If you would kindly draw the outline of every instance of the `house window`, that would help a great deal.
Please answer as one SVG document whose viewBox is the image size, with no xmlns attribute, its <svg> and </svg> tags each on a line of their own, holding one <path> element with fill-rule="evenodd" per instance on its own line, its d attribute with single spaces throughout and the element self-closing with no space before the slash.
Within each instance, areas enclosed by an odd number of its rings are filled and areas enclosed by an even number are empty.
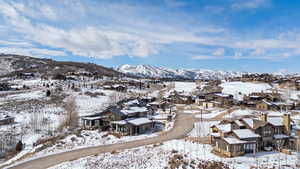
<svg viewBox="0 0 300 169">
<path fill-rule="evenodd" d="M 281 134 L 281 130 L 279 128 L 275 128 L 275 134 Z"/>
<path fill-rule="evenodd" d="M 264 130 L 263 133 L 263 135 L 268 136 L 266 135 L 271 135 L 272 134 L 271 130 Z"/>
</svg>

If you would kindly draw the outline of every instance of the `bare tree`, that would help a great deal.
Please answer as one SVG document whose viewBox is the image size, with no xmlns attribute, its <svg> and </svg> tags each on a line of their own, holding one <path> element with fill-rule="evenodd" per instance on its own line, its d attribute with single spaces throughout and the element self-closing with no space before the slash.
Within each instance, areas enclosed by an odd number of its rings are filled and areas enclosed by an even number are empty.
<svg viewBox="0 0 300 169">
<path fill-rule="evenodd" d="M 30 116 L 30 125 L 33 131 L 36 132 L 41 131 L 42 129 L 43 124 L 42 120 L 44 117 L 44 113 L 41 112 L 39 108 L 34 108 L 31 113 Z"/>
<path fill-rule="evenodd" d="M 116 92 L 112 93 L 109 97 L 108 104 L 111 105 L 115 105 L 120 101 L 126 98 L 126 95 L 122 93 L 118 92 Z"/>
<path fill-rule="evenodd" d="M 65 116 L 64 121 L 63 119 L 60 127 L 60 129 L 61 129 L 65 127 L 70 127 L 68 128 L 73 129 L 79 126 L 78 125 L 79 118 L 76 106 L 76 102 L 74 97 L 70 97 L 72 98 L 69 98 L 65 106 L 66 113 Z"/>
</svg>

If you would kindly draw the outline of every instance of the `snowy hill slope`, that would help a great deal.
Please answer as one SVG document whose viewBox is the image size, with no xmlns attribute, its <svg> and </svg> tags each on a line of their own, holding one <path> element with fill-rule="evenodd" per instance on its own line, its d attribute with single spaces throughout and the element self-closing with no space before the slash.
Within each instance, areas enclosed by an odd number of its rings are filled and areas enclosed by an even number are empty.
<svg viewBox="0 0 300 169">
<path fill-rule="evenodd" d="M 46 75 L 56 74 L 58 73 L 62 74 L 70 72 L 82 71 L 89 72 L 96 75 L 103 76 L 101 75 L 110 76 L 123 76 L 123 74 L 116 71 L 115 70 L 98 65 L 90 63 L 69 62 L 67 61 L 57 61 L 49 59 L 36 58 L 27 56 L 16 55 L 10 54 L 0 54 L 0 76 L 6 75 L 7 76 L 13 76 L 19 72 L 31 72 L 29 73 L 35 72 L 43 75 L 48 74 Z"/>
<path fill-rule="evenodd" d="M 128 65 L 121 65 L 123 66 L 116 67 L 115 70 L 124 73 L 140 77 L 162 78 L 174 78 L 193 79 L 191 80 L 200 79 L 224 79 L 230 77 L 235 77 L 240 76 L 244 73 L 239 72 L 227 71 L 217 71 L 201 69 L 200 70 L 192 69 L 172 69 L 164 68 L 148 65 L 140 65 L 136 66 Z"/>
</svg>

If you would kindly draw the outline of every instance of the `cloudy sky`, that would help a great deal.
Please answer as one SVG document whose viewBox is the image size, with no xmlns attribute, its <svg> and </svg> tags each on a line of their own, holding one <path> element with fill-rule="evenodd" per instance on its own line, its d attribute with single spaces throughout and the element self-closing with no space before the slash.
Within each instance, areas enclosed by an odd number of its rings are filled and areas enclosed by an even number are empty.
<svg viewBox="0 0 300 169">
<path fill-rule="evenodd" d="M 43 0 L 0 0 L 0 53 L 12 53 L 63 60 L 69 60 L 95 63 L 111 67 L 124 64 L 148 64 L 172 68 L 202 68 L 220 70 L 231 70 L 261 72 L 270 72 L 279 71 L 300 72 L 300 2 L 296 0 L 182 0 L 55 0 L 48 1 Z"/>
</svg>

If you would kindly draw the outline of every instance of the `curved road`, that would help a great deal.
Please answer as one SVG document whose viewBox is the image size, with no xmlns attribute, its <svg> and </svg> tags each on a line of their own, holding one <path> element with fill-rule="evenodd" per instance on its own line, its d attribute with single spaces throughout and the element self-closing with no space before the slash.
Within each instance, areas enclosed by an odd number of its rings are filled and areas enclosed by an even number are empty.
<svg viewBox="0 0 300 169">
<path fill-rule="evenodd" d="M 183 138 L 192 130 L 194 125 L 195 119 L 193 114 L 189 114 L 177 113 L 176 121 L 173 128 L 169 131 L 159 136 L 145 139 L 116 144 L 104 145 L 79 149 L 51 155 L 28 161 L 18 164 L 10 168 L 17 169 L 44 169 L 64 162 L 69 161 L 75 160 L 81 158 L 101 153 L 110 152 L 114 150 L 120 150 L 129 149 L 142 146 L 159 143 L 170 140 L 175 139 Z"/>
</svg>

